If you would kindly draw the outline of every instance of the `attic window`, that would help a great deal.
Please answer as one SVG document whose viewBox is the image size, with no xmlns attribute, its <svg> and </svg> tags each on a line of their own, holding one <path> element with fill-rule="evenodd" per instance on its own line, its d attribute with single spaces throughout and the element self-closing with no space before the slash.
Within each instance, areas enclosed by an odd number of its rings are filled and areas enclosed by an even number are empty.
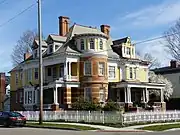
<svg viewBox="0 0 180 135">
<path fill-rule="evenodd" d="M 131 52 L 131 48 L 127 47 L 126 50 L 127 48 L 126 53 L 128 55 L 132 54 L 129 52 Z"/>
<path fill-rule="evenodd" d="M 94 49 L 95 47 L 94 43 L 94 39 L 92 37 L 90 40 L 90 49 Z"/>
<path fill-rule="evenodd" d="M 50 45 L 49 48 L 49 53 L 52 53 L 53 51 L 53 45 Z"/>
</svg>

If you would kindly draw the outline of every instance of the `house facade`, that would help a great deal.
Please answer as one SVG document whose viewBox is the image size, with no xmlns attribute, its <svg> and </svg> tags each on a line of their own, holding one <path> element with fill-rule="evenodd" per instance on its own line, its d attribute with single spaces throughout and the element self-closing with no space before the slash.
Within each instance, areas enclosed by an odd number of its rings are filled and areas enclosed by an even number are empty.
<svg viewBox="0 0 180 135">
<path fill-rule="evenodd" d="M 103 103 L 110 99 L 115 101 L 126 107 L 132 106 L 133 102 L 140 102 L 147 103 L 149 100 L 149 89 L 156 89 L 161 91 L 161 96 L 159 101 L 162 106 L 164 106 L 163 92 L 164 84 L 155 84 L 149 83 L 148 76 L 148 62 L 140 59 L 135 56 L 135 46 L 131 43 L 131 39 L 127 37 L 113 41 L 110 35 L 110 26 L 106 25 L 101 25 L 99 29 L 92 27 L 75 24 L 70 27 L 69 24 L 70 18 L 61 16 L 59 19 L 59 35 L 50 34 L 42 44 L 43 62 L 43 98 L 44 108 L 49 109 L 57 110 L 60 108 L 71 108 L 72 103 L 76 101 L 78 97 L 83 97 L 87 100 L 92 101 L 96 101 Z M 10 71 L 11 75 L 11 110 L 32 110 L 39 108 L 39 73 L 38 64 L 39 60 L 38 47 L 39 46 L 38 41 L 34 40 L 33 47 L 33 54 L 26 53 L 24 56 L 24 61 Z"/>
<path fill-rule="evenodd" d="M 164 76 L 165 77 L 169 80 L 171 81 L 173 87 L 173 91 L 172 96 L 171 96 L 169 101 L 167 101 L 167 109 L 180 109 L 179 105 L 180 99 L 180 64 L 179 62 L 175 60 L 171 60 L 169 66 L 165 67 L 158 68 L 151 70 L 155 72 L 155 74 L 159 74 Z"/>
</svg>

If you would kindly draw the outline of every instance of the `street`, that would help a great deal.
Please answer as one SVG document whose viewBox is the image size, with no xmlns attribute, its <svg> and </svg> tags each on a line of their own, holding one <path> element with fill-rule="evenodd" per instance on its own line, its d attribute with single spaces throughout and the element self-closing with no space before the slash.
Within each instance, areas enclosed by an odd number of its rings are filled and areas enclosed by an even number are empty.
<svg viewBox="0 0 180 135">
<path fill-rule="evenodd" d="M 149 133 L 151 132 L 145 133 L 132 133 L 116 132 L 102 132 L 86 131 L 73 131 L 61 130 L 47 129 L 43 129 L 27 128 L 6 128 L 0 127 L 0 135 L 57 135 L 61 134 L 66 135 L 92 135 L 92 132 L 95 135 L 179 135 L 180 133 L 180 131 L 163 132 Z"/>
</svg>

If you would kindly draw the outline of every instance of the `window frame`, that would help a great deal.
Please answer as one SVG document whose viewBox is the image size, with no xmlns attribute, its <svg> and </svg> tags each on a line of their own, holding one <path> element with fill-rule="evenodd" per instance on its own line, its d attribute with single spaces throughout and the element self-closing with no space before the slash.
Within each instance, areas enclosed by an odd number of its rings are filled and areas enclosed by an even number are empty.
<svg viewBox="0 0 180 135">
<path fill-rule="evenodd" d="M 116 77 L 116 66 L 109 65 L 108 68 L 108 78 L 111 79 L 115 79 Z M 110 72 L 114 72 L 114 77 L 110 77 Z M 115 68 L 113 70 L 110 68 Z"/>
<path fill-rule="evenodd" d="M 105 62 L 98 62 L 98 75 L 100 76 L 104 76 L 105 74 Z M 100 73 L 101 71 L 102 69 L 102 73 Z M 99 66 L 102 65 L 102 67 Z"/>
<path fill-rule="evenodd" d="M 91 76 L 92 74 L 92 62 L 90 61 L 85 61 L 84 64 L 84 75 L 87 76 Z M 89 72 L 91 73 L 87 73 L 87 69 L 90 68 L 88 72 Z M 86 65 L 86 64 L 90 64 L 91 65 Z"/>
<path fill-rule="evenodd" d="M 103 41 L 104 40 L 100 39 L 99 44 L 99 49 L 102 50 L 103 50 Z"/>
<path fill-rule="evenodd" d="M 85 50 L 85 48 L 84 39 L 80 39 L 80 46 L 81 50 Z"/>
<path fill-rule="evenodd" d="M 84 90 L 84 100 L 86 101 L 92 101 L 92 88 L 90 87 L 85 87 Z M 86 94 L 88 93 L 88 95 Z M 88 96 L 88 100 L 87 99 Z M 87 91 L 88 89 L 88 92 Z"/>
<path fill-rule="evenodd" d="M 90 50 L 94 50 L 95 48 L 95 39 L 94 38 L 90 38 L 89 41 L 90 46 Z"/>
<path fill-rule="evenodd" d="M 127 55 L 131 55 L 131 48 L 130 47 L 126 47 L 126 53 Z"/>
<path fill-rule="evenodd" d="M 129 78 L 132 79 L 133 79 L 133 68 L 131 67 L 129 67 Z"/>
</svg>

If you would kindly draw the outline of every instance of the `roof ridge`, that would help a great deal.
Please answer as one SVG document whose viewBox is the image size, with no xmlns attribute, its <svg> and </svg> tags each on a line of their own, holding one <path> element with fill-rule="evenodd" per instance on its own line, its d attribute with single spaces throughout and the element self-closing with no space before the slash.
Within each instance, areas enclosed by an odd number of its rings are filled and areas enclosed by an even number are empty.
<svg viewBox="0 0 180 135">
<path fill-rule="evenodd" d="M 77 23 L 73 24 L 76 25 L 84 27 L 94 29 L 99 30 L 101 30 L 96 27 L 84 25 L 80 24 L 75 24 Z"/>
</svg>

